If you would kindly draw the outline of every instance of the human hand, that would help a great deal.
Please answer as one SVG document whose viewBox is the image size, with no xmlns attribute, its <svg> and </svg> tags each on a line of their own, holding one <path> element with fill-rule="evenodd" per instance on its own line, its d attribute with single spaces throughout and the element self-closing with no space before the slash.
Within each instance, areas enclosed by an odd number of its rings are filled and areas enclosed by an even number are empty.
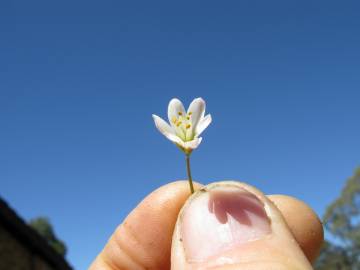
<svg viewBox="0 0 360 270">
<path fill-rule="evenodd" d="M 256 189 L 246 184 L 235 182 L 221 182 L 202 187 L 196 183 L 197 193 L 188 200 L 189 194 L 187 181 L 178 181 L 163 186 L 148 195 L 128 216 L 111 237 L 103 250 L 94 261 L 88 270 L 144 270 L 211 269 L 223 270 L 227 269 L 250 270 L 282 270 L 289 269 L 293 270 L 312 269 L 311 264 L 318 255 L 323 239 L 323 229 L 321 223 L 313 211 L 304 203 L 294 198 L 282 195 L 274 195 L 266 196 Z"/>
</svg>

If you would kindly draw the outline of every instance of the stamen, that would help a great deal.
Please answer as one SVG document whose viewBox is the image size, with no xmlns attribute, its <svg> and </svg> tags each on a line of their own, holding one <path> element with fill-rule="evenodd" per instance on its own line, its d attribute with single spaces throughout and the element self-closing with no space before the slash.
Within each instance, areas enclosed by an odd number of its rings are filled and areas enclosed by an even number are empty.
<svg viewBox="0 0 360 270">
<path fill-rule="evenodd" d="M 178 127 L 182 124 L 181 120 L 180 122 L 179 120 L 176 125 Z"/>
<path fill-rule="evenodd" d="M 190 116 L 187 116 L 186 119 L 189 120 L 190 120 Z"/>
<path fill-rule="evenodd" d="M 189 112 L 188 115 L 191 116 L 192 114 L 192 112 Z"/>
<path fill-rule="evenodd" d="M 189 129 L 191 126 L 191 124 L 187 124 L 186 127 L 186 129 Z"/>
<path fill-rule="evenodd" d="M 179 111 L 178 114 L 180 117 L 182 114 L 182 112 Z"/>
</svg>

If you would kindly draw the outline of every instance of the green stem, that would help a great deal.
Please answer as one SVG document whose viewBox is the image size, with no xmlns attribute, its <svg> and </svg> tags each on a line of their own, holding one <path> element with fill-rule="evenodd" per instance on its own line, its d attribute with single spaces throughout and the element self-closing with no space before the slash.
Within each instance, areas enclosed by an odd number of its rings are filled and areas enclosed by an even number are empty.
<svg viewBox="0 0 360 270">
<path fill-rule="evenodd" d="M 190 187 L 191 194 L 194 193 L 194 189 L 193 184 L 191 173 L 190 162 L 190 154 L 186 154 L 186 161 L 187 171 L 188 179 Z"/>
</svg>

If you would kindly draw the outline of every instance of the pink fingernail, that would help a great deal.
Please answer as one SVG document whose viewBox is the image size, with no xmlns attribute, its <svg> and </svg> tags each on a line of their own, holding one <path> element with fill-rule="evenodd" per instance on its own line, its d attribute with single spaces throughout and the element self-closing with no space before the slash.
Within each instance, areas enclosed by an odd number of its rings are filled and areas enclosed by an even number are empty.
<svg viewBox="0 0 360 270">
<path fill-rule="evenodd" d="M 201 262 L 213 256 L 218 255 L 225 251 L 230 250 L 245 243 L 259 239 L 270 233 L 271 231 L 270 221 L 265 211 L 263 203 L 254 195 L 243 189 L 238 187 L 217 187 L 209 191 L 202 193 L 191 201 L 184 211 L 181 230 L 186 257 L 189 262 Z"/>
</svg>

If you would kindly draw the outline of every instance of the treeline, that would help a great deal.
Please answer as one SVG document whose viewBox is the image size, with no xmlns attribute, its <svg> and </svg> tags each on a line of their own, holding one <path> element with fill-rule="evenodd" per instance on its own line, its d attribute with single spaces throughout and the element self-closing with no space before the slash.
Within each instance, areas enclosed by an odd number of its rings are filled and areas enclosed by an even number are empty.
<svg viewBox="0 0 360 270">
<path fill-rule="evenodd" d="M 347 180 L 345 185 L 339 196 L 326 210 L 323 220 L 325 228 L 330 237 L 333 241 L 327 241 L 325 242 L 320 256 L 315 265 L 315 269 L 320 270 L 351 270 L 360 269 L 360 167 L 355 171 L 354 175 Z"/>
</svg>

